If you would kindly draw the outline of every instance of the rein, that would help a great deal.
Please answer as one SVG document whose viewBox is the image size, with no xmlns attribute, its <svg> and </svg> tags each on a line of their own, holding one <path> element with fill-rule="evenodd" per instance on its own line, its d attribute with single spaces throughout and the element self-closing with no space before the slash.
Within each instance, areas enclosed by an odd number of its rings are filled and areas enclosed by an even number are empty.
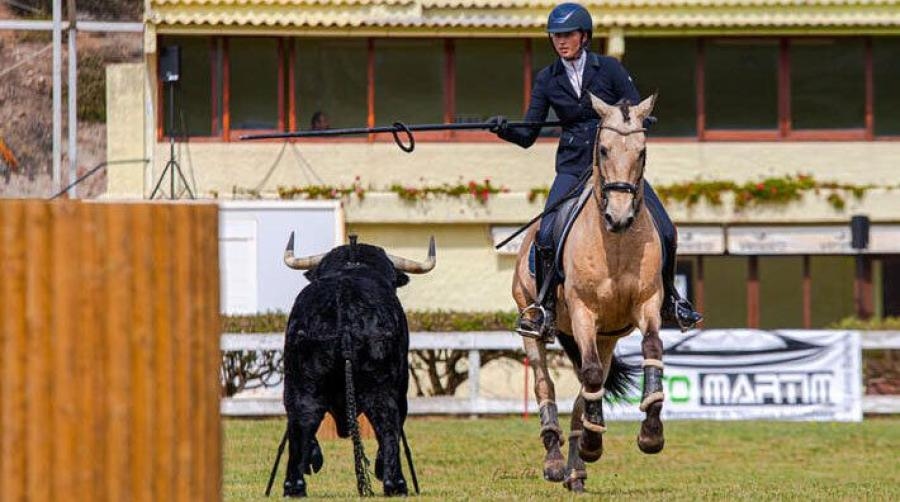
<svg viewBox="0 0 900 502">
<path fill-rule="evenodd" d="M 637 196 L 643 181 L 644 164 L 641 167 L 641 171 L 636 184 L 622 181 L 607 182 L 602 169 L 602 160 L 600 154 L 600 143 L 599 138 L 601 130 L 606 129 L 614 132 L 622 136 L 627 136 L 638 133 L 644 133 L 648 130 L 644 127 L 626 131 L 610 126 L 605 126 L 601 125 L 597 131 L 594 147 L 593 165 L 597 170 L 599 178 L 599 192 L 600 199 L 598 203 L 601 208 L 605 210 L 608 203 L 608 191 L 616 191 L 629 193 L 633 196 L 632 207 L 636 214 L 640 206 L 640 201 Z"/>
</svg>

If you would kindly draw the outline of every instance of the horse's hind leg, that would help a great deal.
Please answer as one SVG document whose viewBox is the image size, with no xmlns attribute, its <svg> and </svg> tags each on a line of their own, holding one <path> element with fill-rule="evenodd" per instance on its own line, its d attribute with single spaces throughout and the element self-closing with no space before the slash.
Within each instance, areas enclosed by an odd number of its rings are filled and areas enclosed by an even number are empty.
<svg viewBox="0 0 900 502">
<path fill-rule="evenodd" d="M 544 460 L 544 478 L 549 481 L 558 482 L 564 479 L 566 467 L 564 458 L 561 452 L 562 440 L 562 431 L 559 425 L 557 406 L 555 400 L 555 389 L 547 368 L 545 346 L 534 339 L 528 338 L 522 338 L 526 354 L 532 364 L 535 381 L 534 391 L 536 398 L 540 404 L 540 411 L 541 427 L 540 436 L 546 452 Z"/>
<path fill-rule="evenodd" d="M 579 444 L 583 432 L 582 417 L 584 410 L 584 400 L 580 395 L 574 403 L 571 420 L 570 428 L 568 454 L 567 469 L 567 475 L 563 485 L 572 492 L 579 493 L 584 492 L 584 485 L 587 475 L 584 462 L 579 455 Z"/>
<path fill-rule="evenodd" d="M 663 426 L 660 416 L 664 400 L 663 381 L 662 343 L 657 328 L 648 326 L 642 341 L 643 364 L 644 382 L 640 410 L 645 412 L 646 416 L 642 423 L 640 432 L 637 439 L 638 445 L 641 451 L 648 454 L 658 453 L 663 449 L 664 443 Z"/>
</svg>

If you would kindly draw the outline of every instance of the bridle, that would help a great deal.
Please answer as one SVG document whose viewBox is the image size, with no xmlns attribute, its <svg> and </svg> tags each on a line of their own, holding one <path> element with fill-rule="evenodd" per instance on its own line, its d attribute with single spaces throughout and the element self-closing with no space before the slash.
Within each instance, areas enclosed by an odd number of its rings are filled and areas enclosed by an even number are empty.
<svg viewBox="0 0 900 502">
<path fill-rule="evenodd" d="M 600 199 L 598 203 L 602 211 L 605 210 L 608 204 L 608 192 L 613 191 L 624 192 L 632 194 L 633 198 L 632 203 L 632 207 L 635 214 L 640 210 L 641 202 L 641 198 L 637 196 L 642 187 L 644 172 L 646 161 L 646 154 L 643 158 L 637 182 L 634 184 L 624 181 L 619 181 L 607 182 L 602 167 L 602 159 L 600 153 L 601 144 L 599 140 L 600 132 L 604 129 L 612 131 L 622 136 L 626 136 L 637 133 L 644 133 L 647 129 L 644 127 L 626 131 L 610 126 L 605 126 L 601 125 L 598 129 L 595 139 L 594 152 L 594 167 L 596 167 L 599 178 L 599 192 Z"/>
</svg>

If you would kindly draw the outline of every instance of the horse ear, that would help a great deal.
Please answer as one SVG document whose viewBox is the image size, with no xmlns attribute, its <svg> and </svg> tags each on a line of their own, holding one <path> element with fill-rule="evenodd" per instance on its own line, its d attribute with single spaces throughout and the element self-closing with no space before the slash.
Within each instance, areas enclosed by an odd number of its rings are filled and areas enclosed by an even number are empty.
<svg viewBox="0 0 900 502">
<path fill-rule="evenodd" d="M 654 92 L 653 94 L 639 103 L 635 108 L 635 113 L 642 121 L 652 113 L 656 101 L 658 96 L 658 92 Z"/>
<path fill-rule="evenodd" d="M 612 113 L 614 107 L 607 104 L 601 99 L 589 92 L 590 97 L 592 105 L 594 109 L 601 119 L 604 119 Z"/>
</svg>

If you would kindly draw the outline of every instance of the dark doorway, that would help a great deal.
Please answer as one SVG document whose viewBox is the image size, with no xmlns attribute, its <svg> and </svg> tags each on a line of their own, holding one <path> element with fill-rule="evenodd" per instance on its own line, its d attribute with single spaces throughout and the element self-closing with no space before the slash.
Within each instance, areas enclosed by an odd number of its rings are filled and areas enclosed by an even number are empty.
<svg viewBox="0 0 900 502">
<path fill-rule="evenodd" d="M 895 256 L 885 257 L 882 261 L 882 269 L 883 309 L 884 316 L 900 316 L 900 257 Z"/>
</svg>

